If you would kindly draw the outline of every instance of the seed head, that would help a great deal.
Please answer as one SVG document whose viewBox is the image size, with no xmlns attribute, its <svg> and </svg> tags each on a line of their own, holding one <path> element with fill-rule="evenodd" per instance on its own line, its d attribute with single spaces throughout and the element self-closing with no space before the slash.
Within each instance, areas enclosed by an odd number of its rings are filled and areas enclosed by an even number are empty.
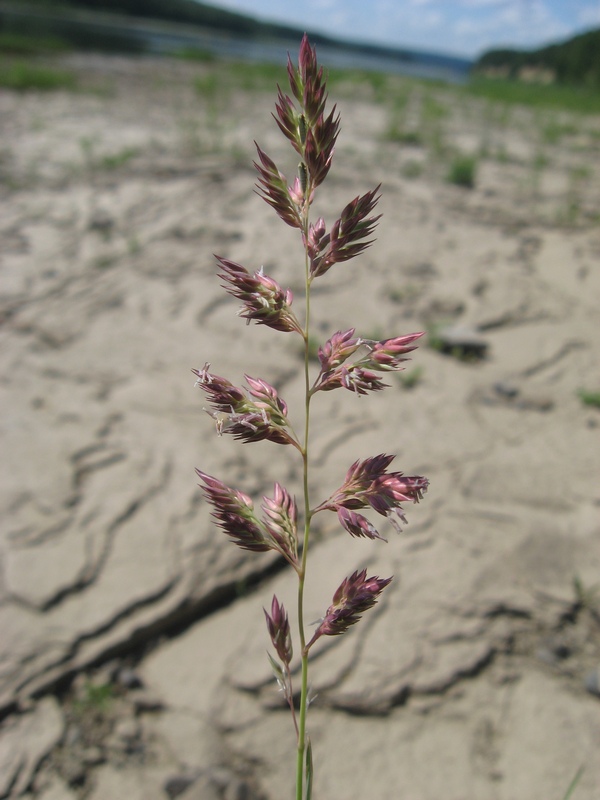
<svg viewBox="0 0 600 800">
<path fill-rule="evenodd" d="M 386 541 L 368 519 L 362 515 L 343 506 L 339 506 L 337 509 L 338 518 L 342 526 L 351 536 L 359 538 L 379 539 Z"/>
<path fill-rule="evenodd" d="M 423 335 L 423 331 L 380 341 L 363 340 L 365 344 L 369 349 L 369 354 L 359 361 L 358 364 L 378 371 L 397 371 L 403 369 L 401 363 L 411 359 L 401 357 L 416 349 L 417 345 L 413 343 Z"/>
<path fill-rule="evenodd" d="M 310 252 L 311 260 L 310 271 L 313 278 L 325 274 L 334 264 L 352 259 L 361 253 L 372 244 L 373 240 L 364 240 L 372 234 L 381 215 L 369 217 L 379 199 L 378 193 L 380 186 L 362 196 L 357 197 L 344 208 L 340 216 L 334 223 L 329 234 L 322 236 L 319 240 L 317 248 Z"/>
<path fill-rule="evenodd" d="M 380 341 L 371 340 L 353 337 L 354 328 L 343 333 L 339 331 L 331 337 L 319 351 L 319 359 L 321 363 L 321 370 L 312 391 L 327 391 L 342 387 L 361 395 L 386 388 L 389 384 L 384 383 L 376 373 L 403 370 L 402 362 L 409 360 L 405 355 L 415 349 L 417 345 L 413 344 L 423 334 L 419 332 Z M 363 344 L 368 352 L 349 365 L 342 364 L 346 359 L 355 353 Z"/>
<path fill-rule="evenodd" d="M 226 282 L 222 285 L 229 293 L 244 302 L 239 315 L 247 320 L 248 325 L 252 319 L 258 324 L 262 324 L 277 330 L 287 332 L 295 331 L 302 334 L 302 329 L 291 308 L 293 297 L 292 292 L 288 289 L 284 291 L 276 281 L 263 273 L 262 268 L 252 275 L 242 266 L 230 260 L 216 256 L 222 272 L 218 276 Z"/>
<path fill-rule="evenodd" d="M 429 483 L 426 478 L 419 476 L 406 476 L 399 472 L 386 472 L 394 457 L 381 454 L 361 461 L 357 461 L 349 468 L 343 485 L 326 501 L 316 508 L 315 512 L 327 509 L 337 512 L 339 520 L 345 529 L 354 536 L 366 536 L 370 538 L 381 538 L 378 533 L 362 515 L 352 515 L 340 510 L 345 509 L 353 511 L 369 507 L 381 515 L 387 517 L 398 530 L 398 519 L 406 523 L 402 503 L 410 502 L 417 503 L 426 491 Z"/>
<path fill-rule="evenodd" d="M 392 578 L 382 579 L 376 576 L 367 578 L 366 570 L 354 572 L 350 577 L 346 578 L 335 592 L 332 603 L 328 609 L 324 618 L 308 646 L 309 648 L 322 635 L 339 635 L 343 633 L 352 625 L 358 622 L 362 613 L 375 605 L 380 594 L 387 585 L 391 582 Z"/>
<path fill-rule="evenodd" d="M 264 524 L 271 538 L 276 544 L 277 548 L 293 567 L 297 568 L 298 564 L 297 508 L 295 500 L 289 494 L 286 489 L 276 482 L 274 489 L 274 495 L 272 499 L 264 497 L 262 506 L 264 513 Z"/>
<path fill-rule="evenodd" d="M 318 351 L 318 355 L 321 366 L 322 373 L 326 374 L 330 373 L 358 350 L 362 343 L 361 338 L 354 338 L 355 329 L 353 328 L 344 332 L 340 331 L 336 332 Z"/>
<path fill-rule="evenodd" d="M 267 536 L 263 526 L 254 513 L 254 506 L 250 497 L 242 492 L 229 487 L 224 483 L 196 468 L 196 473 L 203 482 L 201 486 L 208 501 L 213 505 L 214 509 L 212 516 L 229 537 L 243 549 L 256 552 L 263 552 L 273 549 L 272 544 Z"/>
<path fill-rule="evenodd" d="M 283 605 L 279 602 L 274 594 L 272 601 L 271 610 L 270 614 L 263 608 L 270 636 L 274 647 L 283 664 L 289 666 L 292 659 L 293 653 L 292 641 L 288 616 Z"/>
<path fill-rule="evenodd" d="M 274 162 L 263 151 L 255 142 L 260 163 L 253 162 L 259 174 L 258 185 L 258 193 L 276 212 L 281 219 L 292 227 L 302 229 L 302 224 L 300 213 L 301 203 L 299 207 L 297 200 L 297 193 L 288 187 L 286 178 L 279 170 Z"/>
<path fill-rule="evenodd" d="M 278 395 L 277 391 L 265 381 L 245 376 L 251 397 L 243 390 L 230 383 L 227 379 L 211 374 L 208 363 L 200 370 L 191 370 L 197 377 L 196 385 L 204 391 L 213 408 L 207 412 L 215 419 L 218 434 L 227 433 L 244 442 L 252 442 L 267 440 L 280 444 L 291 444 L 298 447 L 298 443 L 288 430 L 287 405 Z"/>
</svg>

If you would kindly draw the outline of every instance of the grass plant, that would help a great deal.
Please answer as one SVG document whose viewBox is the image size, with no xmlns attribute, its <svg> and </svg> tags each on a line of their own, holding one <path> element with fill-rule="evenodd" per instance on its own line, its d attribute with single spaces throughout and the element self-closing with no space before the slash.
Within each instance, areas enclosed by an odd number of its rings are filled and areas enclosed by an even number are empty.
<svg viewBox="0 0 600 800">
<path fill-rule="evenodd" d="M 196 470 L 216 524 L 241 548 L 256 553 L 273 551 L 289 564 L 297 584 L 297 630 L 293 635 L 287 611 L 275 595 L 264 613 L 274 653 L 268 656 L 276 680 L 289 707 L 296 742 L 295 769 L 295 800 L 311 800 L 313 781 L 312 744 L 308 729 L 309 683 L 309 656 L 322 637 L 343 635 L 372 607 L 392 580 L 358 570 L 344 579 L 333 592 L 333 599 L 317 626 L 306 627 L 304 597 L 310 541 L 315 539 L 313 519 L 318 513 L 336 513 L 340 527 L 352 537 L 379 540 L 383 538 L 374 523 L 360 511 L 379 515 L 396 527 L 405 520 L 403 505 L 419 501 L 429 485 L 426 478 L 387 471 L 394 456 L 380 454 L 354 462 L 340 479 L 340 488 L 328 497 L 313 498 L 311 408 L 322 392 L 344 389 L 355 398 L 385 389 L 384 374 L 402 370 L 408 354 L 415 349 L 422 332 L 384 339 L 356 337 L 354 328 L 335 332 L 317 347 L 311 327 L 312 283 L 323 279 L 330 269 L 359 256 L 369 245 L 380 216 L 372 214 L 379 200 L 379 186 L 351 200 L 329 228 L 322 217 L 314 218 L 311 207 L 329 173 L 341 122 L 335 107 L 327 113 L 327 93 L 323 70 L 317 66 L 316 52 L 303 37 L 297 68 L 289 58 L 287 74 L 291 95 L 279 88 L 274 119 L 300 161 L 296 178 L 290 185 L 273 160 L 257 144 L 258 193 L 280 218 L 298 233 L 299 271 L 303 274 L 301 312 L 292 309 L 293 295 L 260 269 L 253 273 L 229 259 L 217 256 L 223 288 L 242 302 L 240 317 L 302 341 L 304 400 L 298 415 L 303 422 L 297 431 L 290 422 L 287 406 L 275 387 L 263 379 L 245 376 L 245 389 L 211 372 L 209 362 L 195 371 L 198 386 L 205 395 L 219 435 L 228 434 L 245 443 L 267 440 L 286 449 L 291 459 L 296 459 L 302 475 L 302 496 L 299 503 L 276 479 L 271 497 L 263 497 L 261 514 L 247 494 L 200 470 Z"/>
<path fill-rule="evenodd" d="M 421 382 L 423 375 L 423 369 L 420 365 L 400 373 L 399 377 L 402 388 L 410 390 L 414 388 Z"/>
<path fill-rule="evenodd" d="M 418 179 L 423 174 L 424 168 L 423 162 L 413 159 L 409 159 L 402 164 L 401 171 L 402 176 L 410 180 Z"/>
<path fill-rule="evenodd" d="M 455 156 L 449 166 L 446 178 L 448 182 L 458 186 L 471 189 L 475 186 L 477 166 L 478 162 L 476 157 L 470 155 L 460 154 Z"/>
<path fill-rule="evenodd" d="M 124 148 L 115 153 L 103 155 L 100 159 L 99 165 L 102 169 L 110 171 L 118 169 L 129 162 L 138 155 L 138 148 L 134 147 L 124 147 Z"/>
<path fill-rule="evenodd" d="M 592 391 L 584 389 L 580 389 L 577 393 L 579 398 L 583 405 L 594 408 L 600 408 L 600 391 Z"/>
<path fill-rule="evenodd" d="M 41 63 L 35 63 L 23 60 L 0 60 L 0 87 L 20 92 L 33 91 L 74 90 L 77 85 L 77 77 L 70 71 L 47 66 Z"/>
<path fill-rule="evenodd" d="M 60 53 L 69 49 L 68 44 L 59 38 L 48 36 L 41 37 L 37 36 L 28 36 L 20 33 L 6 31 L 0 33 L 0 52 L 5 56 L 25 56 L 44 55 Z"/>
</svg>

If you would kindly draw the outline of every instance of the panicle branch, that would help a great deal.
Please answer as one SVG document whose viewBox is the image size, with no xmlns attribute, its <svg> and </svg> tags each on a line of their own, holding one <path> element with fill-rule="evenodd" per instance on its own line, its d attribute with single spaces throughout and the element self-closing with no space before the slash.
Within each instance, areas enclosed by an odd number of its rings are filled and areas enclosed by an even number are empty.
<svg viewBox="0 0 600 800">
<path fill-rule="evenodd" d="M 289 621 L 287 613 L 283 605 L 279 603 L 277 597 L 273 595 L 270 615 L 265 609 L 263 609 L 265 616 L 269 633 L 274 647 L 281 661 L 284 665 L 289 666 L 293 655 L 293 649 Z"/>
<path fill-rule="evenodd" d="M 233 385 L 226 379 L 209 372 L 210 364 L 206 363 L 201 370 L 191 370 L 197 376 L 196 385 L 204 391 L 213 409 L 206 411 L 215 419 L 218 434 L 227 433 L 246 443 L 266 440 L 285 445 L 291 444 L 300 449 L 300 445 L 290 431 L 287 416 L 287 405 L 279 396 L 276 389 L 263 380 L 245 376 L 251 397 L 243 390 Z"/>
<path fill-rule="evenodd" d="M 253 162 L 259 174 L 258 185 L 258 193 L 276 212 L 282 220 L 292 227 L 302 229 L 302 224 L 300 210 L 304 202 L 304 197 L 297 184 L 292 188 L 288 186 L 285 176 L 281 173 L 271 158 L 255 143 L 260 163 Z"/>
<path fill-rule="evenodd" d="M 262 506 L 264 514 L 265 527 L 272 540 L 276 543 L 278 549 L 292 565 L 297 566 L 298 562 L 297 506 L 294 498 L 290 496 L 286 489 L 276 482 L 274 491 L 274 495 L 272 499 L 264 497 Z"/>
<path fill-rule="evenodd" d="M 263 497 L 263 520 L 257 517 L 252 499 L 246 494 L 230 487 L 216 478 L 196 468 L 196 473 L 203 482 L 201 486 L 207 499 L 214 508 L 212 516 L 225 533 L 239 546 L 243 549 L 256 552 L 277 551 L 297 570 L 298 566 L 298 556 L 297 509 L 295 501 L 280 484 L 275 483 L 274 498 Z"/>
<path fill-rule="evenodd" d="M 249 496 L 242 492 L 232 488 L 215 478 L 196 468 L 197 475 L 204 482 L 201 486 L 208 501 L 213 505 L 214 509 L 212 516 L 229 537 L 243 549 L 256 552 L 265 552 L 273 549 L 272 544 L 267 536 L 263 526 L 256 516 L 253 502 Z"/>
<path fill-rule="evenodd" d="M 421 476 L 406 476 L 400 472 L 386 472 L 395 456 L 381 454 L 352 464 L 347 473 L 344 483 L 331 497 L 316 508 L 313 513 L 327 509 L 335 511 L 342 526 L 353 536 L 361 536 L 371 538 L 382 538 L 377 531 L 365 517 L 355 513 L 357 509 L 370 508 L 388 519 L 399 530 L 398 519 L 406 523 L 402 503 L 416 503 L 421 500 L 429 485 L 428 480 Z"/>
<path fill-rule="evenodd" d="M 420 332 L 380 341 L 358 338 L 354 338 L 354 328 L 345 332 L 337 331 L 319 350 L 319 358 L 321 365 L 321 371 L 311 391 L 315 392 L 320 390 L 327 391 L 342 387 L 362 395 L 366 394 L 370 391 L 377 391 L 387 387 L 376 373 L 403 370 L 402 363 L 410 359 L 403 357 L 418 347 L 414 342 L 424 334 Z M 343 363 L 363 345 L 368 353 L 347 366 Z"/>
<path fill-rule="evenodd" d="M 238 315 L 247 320 L 248 325 L 252 319 L 258 324 L 265 325 L 279 331 L 303 333 L 302 327 L 291 309 L 293 298 L 292 292 L 288 289 L 284 291 L 276 281 L 263 273 L 262 268 L 252 275 L 242 266 L 230 260 L 216 256 L 217 260 L 222 271 L 218 276 L 225 281 L 223 286 L 229 294 L 243 301 L 243 305 Z"/>
<path fill-rule="evenodd" d="M 344 332 L 338 330 L 324 345 L 319 347 L 318 356 L 321 366 L 321 373 L 326 375 L 330 373 L 358 350 L 363 343 L 363 339 L 353 337 L 356 329 L 352 328 Z"/>
<path fill-rule="evenodd" d="M 320 636 L 325 635 L 333 636 L 342 634 L 352 625 L 359 621 L 361 614 L 375 605 L 379 596 L 385 587 L 391 582 L 392 578 L 382 579 L 377 576 L 367 577 L 366 569 L 360 572 L 356 571 L 349 577 L 345 579 L 335 592 L 332 603 L 327 610 L 325 617 L 317 629 L 306 649 L 308 650 Z"/>
<path fill-rule="evenodd" d="M 369 247 L 374 240 L 364 240 L 372 234 L 381 215 L 368 217 L 378 203 L 380 184 L 375 189 L 361 196 L 357 197 L 344 208 L 340 216 L 334 223 L 329 234 L 325 234 L 324 223 L 320 220 L 317 228 L 311 228 L 307 244 L 310 259 L 310 272 L 312 278 L 325 274 L 334 264 L 352 259 Z"/>
</svg>

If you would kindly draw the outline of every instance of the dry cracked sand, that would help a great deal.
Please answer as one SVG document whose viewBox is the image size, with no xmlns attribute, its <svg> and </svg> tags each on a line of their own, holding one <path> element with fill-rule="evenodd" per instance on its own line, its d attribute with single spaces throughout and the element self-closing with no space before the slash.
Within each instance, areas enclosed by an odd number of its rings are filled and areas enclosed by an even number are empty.
<svg viewBox="0 0 600 800">
<path fill-rule="evenodd" d="M 300 355 L 292 337 L 242 323 L 235 302 L 218 287 L 213 252 L 267 272 L 291 289 L 301 289 L 299 242 L 254 193 L 254 138 L 291 175 L 296 168 L 271 118 L 274 83 L 253 78 L 254 72 L 164 60 L 69 56 L 62 65 L 80 75 L 79 91 L 0 93 L 0 284 L 3 521 L 0 543 L 0 799 L 84 800 L 292 800 L 294 732 L 270 674 L 263 611 L 274 591 L 290 609 L 295 605 L 293 576 L 275 559 L 238 550 L 211 525 L 192 470 L 198 466 L 259 498 L 278 480 L 298 492 L 299 470 L 287 452 L 268 442 L 250 446 L 217 436 L 189 371 L 209 360 L 214 371 L 240 384 L 244 372 L 273 382 L 296 413 L 302 390 Z M 395 469 L 428 476 L 432 485 L 422 504 L 408 509 L 408 527 L 385 543 L 352 540 L 324 517 L 311 555 L 307 617 L 319 619 L 342 578 L 358 567 L 395 580 L 376 609 L 345 636 L 332 639 L 314 655 L 310 725 L 315 754 L 315 800 L 560 800 L 579 773 L 573 800 L 600 798 L 600 411 L 577 394 L 600 390 L 600 118 L 495 105 L 448 88 L 391 78 L 386 82 L 337 79 L 330 90 L 343 118 L 335 165 L 316 206 L 330 223 L 351 198 L 383 183 L 378 242 L 357 260 L 336 267 L 315 285 L 313 315 L 318 338 L 352 326 L 371 338 L 429 330 L 407 371 L 387 391 L 365 398 L 333 391 L 314 402 L 314 492 L 335 489 L 352 461 L 382 452 L 397 453 Z M 475 189 L 460 188 L 444 180 L 452 148 L 480 155 Z M 478 347 L 439 346 L 447 326 L 458 326 Z"/>
</svg>

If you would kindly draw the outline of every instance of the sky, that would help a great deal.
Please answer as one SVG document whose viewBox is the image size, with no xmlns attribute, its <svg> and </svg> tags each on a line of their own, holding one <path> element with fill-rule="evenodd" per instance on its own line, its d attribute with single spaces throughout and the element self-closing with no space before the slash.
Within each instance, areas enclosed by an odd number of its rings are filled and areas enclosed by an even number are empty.
<svg viewBox="0 0 600 800">
<path fill-rule="evenodd" d="M 456 55 L 471 58 L 490 48 L 504 47 L 533 48 L 564 39 L 594 27 L 600 27 L 600 0 L 205 0 L 210 4 L 251 15 L 265 20 L 281 22 L 312 31 L 324 33 L 339 38 Z"/>
</svg>

